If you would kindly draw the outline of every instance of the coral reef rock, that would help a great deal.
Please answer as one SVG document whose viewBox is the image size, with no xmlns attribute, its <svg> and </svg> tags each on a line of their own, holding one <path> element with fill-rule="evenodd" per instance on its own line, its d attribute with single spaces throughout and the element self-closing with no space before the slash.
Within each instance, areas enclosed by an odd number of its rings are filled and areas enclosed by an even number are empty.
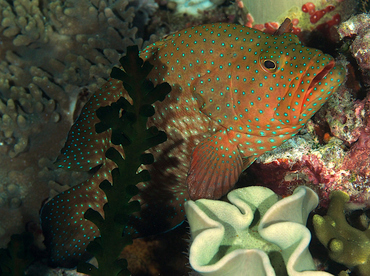
<svg viewBox="0 0 370 276">
<path fill-rule="evenodd" d="M 348 37 L 353 40 L 350 46 L 350 51 L 353 57 L 355 58 L 358 65 L 361 70 L 363 75 L 363 79 L 365 83 L 369 88 L 370 84 L 370 14 L 359 14 L 352 17 L 340 25 L 338 31 L 342 39 Z"/>
</svg>

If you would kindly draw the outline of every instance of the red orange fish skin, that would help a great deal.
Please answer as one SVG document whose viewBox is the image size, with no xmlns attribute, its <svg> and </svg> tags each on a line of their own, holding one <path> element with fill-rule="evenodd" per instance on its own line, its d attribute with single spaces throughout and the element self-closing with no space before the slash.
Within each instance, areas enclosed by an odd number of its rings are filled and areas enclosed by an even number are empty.
<svg viewBox="0 0 370 276">
<path fill-rule="evenodd" d="M 133 220 L 134 231 L 141 233 L 150 233 L 150 226 L 156 232 L 173 227 L 184 219 L 183 202 L 190 198 L 219 198 L 230 190 L 237 181 L 241 172 L 263 153 L 275 148 L 298 132 L 309 119 L 325 102 L 345 78 L 345 70 L 335 64 L 334 59 L 318 50 L 301 46 L 296 35 L 288 34 L 273 36 L 239 25 L 220 23 L 189 28 L 168 36 L 143 50 L 140 56 L 154 65 L 149 79 L 155 84 L 168 82 L 173 89 L 163 102 L 155 104 L 156 114 L 149 119 L 148 126 L 154 125 L 167 133 L 168 141 L 149 150 L 157 161 L 147 168 L 151 173 L 152 181 L 138 185 L 141 192 L 139 196 L 143 209 L 142 213 Z M 87 204 L 100 211 L 106 199 L 98 187 L 100 181 L 110 177 L 111 164 L 105 158 L 104 152 L 110 147 L 109 132 L 96 134 L 93 127 L 98 121 L 94 111 L 99 107 L 110 104 L 122 96 L 128 97 L 120 81 L 111 79 L 86 104 L 78 120 L 72 127 L 58 163 L 62 167 L 74 170 L 88 170 L 101 164 L 101 168 L 93 178 L 52 200 L 44 207 L 42 215 L 48 230 L 54 232 L 49 237 L 49 244 L 55 248 L 54 260 L 63 259 L 62 252 L 75 252 L 77 257 L 84 252 L 85 244 L 73 241 L 83 227 L 87 234 L 94 237 L 98 234 L 92 224 L 82 218 Z M 62 205 L 68 206 L 68 211 L 61 216 L 54 216 L 55 206 Z M 65 226 L 70 216 L 76 222 L 73 228 Z M 151 218 L 152 226 L 145 225 L 144 221 Z M 83 206 L 78 203 L 82 198 Z"/>
</svg>

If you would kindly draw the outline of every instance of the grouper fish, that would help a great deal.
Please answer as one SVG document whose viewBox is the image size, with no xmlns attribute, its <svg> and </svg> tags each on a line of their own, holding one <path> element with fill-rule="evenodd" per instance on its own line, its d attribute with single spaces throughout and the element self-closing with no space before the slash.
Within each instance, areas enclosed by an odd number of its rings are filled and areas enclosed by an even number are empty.
<svg viewBox="0 0 370 276">
<path fill-rule="evenodd" d="M 148 120 L 148 126 L 155 126 L 166 132 L 168 138 L 166 142 L 155 147 L 150 150 L 156 160 L 154 164 L 146 167 L 151 173 L 151 182 L 137 184 L 140 190 L 139 199 L 143 210 L 131 219 L 127 232 L 139 236 L 159 233 L 172 228 L 184 220 L 184 202 L 188 199 L 210 198 L 218 199 L 232 189 L 242 172 L 260 155 L 277 147 L 297 133 L 311 117 L 330 97 L 345 79 L 345 69 L 336 63 L 332 57 L 319 50 L 303 46 L 296 35 L 289 33 L 272 35 L 240 25 L 218 23 L 189 28 L 170 35 L 142 50 L 139 56 L 155 66 L 148 77 L 155 85 L 167 81 L 173 88 L 165 100 L 154 104 L 156 114 Z M 102 166 L 89 180 L 62 193 L 50 200 L 42 209 L 41 220 L 46 244 L 50 251 L 52 261 L 61 266 L 72 267 L 84 255 L 86 246 L 99 232 L 95 225 L 83 218 L 84 212 L 90 207 L 102 213 L 102 208 L 107 199 L 98 186 L 103 179 L 112 181 L 110 172 L 115 166 L 112 161 L 105 158 L 105 151 L 112 146 L 109 132 L 95 133 L 94 125 L 99 121 L 95 113 L 97 108 L 108 105 L 122 97 L 129 97 L 119 80 L 111 79 L 95 93 L 84 107 L 80 116 L 70 130 L 66 144 L 58 160 L 60 167 L 72 170 L 87 171 L 98 166 Z"/>
</svg>

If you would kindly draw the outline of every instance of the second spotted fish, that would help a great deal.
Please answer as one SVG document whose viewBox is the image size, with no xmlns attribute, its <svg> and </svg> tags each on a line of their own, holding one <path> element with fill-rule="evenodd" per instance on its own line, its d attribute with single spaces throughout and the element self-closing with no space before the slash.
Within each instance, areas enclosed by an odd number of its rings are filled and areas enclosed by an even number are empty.
<svg viewBox="0 0 370 276">
<path fill-rule="evenodd" d="M 260 155 L 277 147 L 298 132 L 315 112 L 324 104 L 341 84 L 346 76 L 344 68 L 335 64 L 334 59 L 321 51 L 303 46 L 294 34 L 271 35 L 239 25 L 220 23 L 199 26 L 183 30 L 168 36 L 144 49 L 140 54 L 141 58 L 150 62 L 154 67 L 148 78 L 155 84 L 167 82 L 172 86 L 172 90 L 163 102 L 155 104 L 156 114 L 149 119 L 149 126 L 154 125 L 167 133 L 168 141 L 150 150 L 157 162 L 145 168 L 150 171 L 152 181 L 138 185 L 140 192 L 139 199 L 142 205 L 142 212 L 132 219 L 127 230 L 138 235 L 155 234 L 175 226 L 184 219 L 183 203 L 188 199 L 208 198 L 217 199 L 231 190 L 242 172 Z M 58 162 L 63 168 L 87 171 L 98 166 L 102 166 L 91 179 L 55 197 L 43 207 L 41 218 L 47 246 L 55 263 L 64 266 L 73 266 L 84 252 L 89 241 L 99 234 L 93 224 L 83 218 L 84 213 L 89 207 L 101 211 L 106 199 L 98 186 L 103 179 L 111 180 L 110 171 L 115 165 L 104 157 L 105 151 L 112 146 L 109 133 L 95 134 L 94 125 L 99 121 L 95 113 L 97 108 L 110 104 L 122 97 L 128 97 L 120 81 L 112 79 L 96 92 L 85 106 L 79 118 L 73 126 Z"/>
</svg>

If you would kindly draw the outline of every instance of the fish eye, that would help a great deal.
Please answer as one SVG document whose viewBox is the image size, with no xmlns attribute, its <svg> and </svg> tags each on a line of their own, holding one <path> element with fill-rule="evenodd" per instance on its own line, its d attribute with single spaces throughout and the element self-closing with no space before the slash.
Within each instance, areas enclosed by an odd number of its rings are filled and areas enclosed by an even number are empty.
<svg viewBox="0 0 370 276">
<path fill-rule="evenodd" d="M 277 68 L 277 65 L 275 61 L 271 60 L 263 60 L 262 65 L 264 68 L 266 70 L 270 72 L 275 72 Z"/>
</svg>

